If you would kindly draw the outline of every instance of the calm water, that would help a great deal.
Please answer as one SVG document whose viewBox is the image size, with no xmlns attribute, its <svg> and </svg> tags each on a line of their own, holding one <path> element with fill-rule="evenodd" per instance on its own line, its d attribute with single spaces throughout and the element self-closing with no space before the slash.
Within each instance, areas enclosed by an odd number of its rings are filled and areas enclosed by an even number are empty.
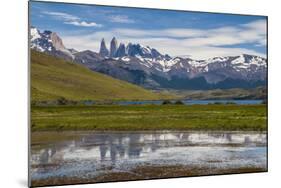
<svg viewBox="0 0 281 188">
<path fill-rule="evenodd" d="M 183 165 L 196 168 L 199 167 L 209 169 L 262 168 L 266 169 L 267 159 L 267 137 L 265 133 L 256 133 L 250 132 L 236 133 L 212 133 L 190 132 L 145 132 L 141 133 L 117 132 L 109 133 L 74 133 L 79 134 L 77 138 L 66 141 L 48 142 L 42 144 L 32 145 L 31 164 L 31 180 L 41 180 L 60 177 L 87 178 L 87 179 L 114 172 L 129 172 L 133 169 L 140 166 L 148 166 L 155 165 L 159 166 L 176 165 Z"/>
<path fill-rule="evenodd" d="M 198 104 L 204 105 L 218 103 L 224 104 L 229 103 L 234 103 L 240 105 L 256 104 L 260 104 L 264 101 L 262 100 L 181 100 L 185 105 L 189 105 Z M 160 105 L 163 103 L 163 100 L 147 100 L 143 101 L 121 101 L 113 102 L 113 104 L 124 105 L 145 105 L 149 104 Z M 95 101 L 84 101 L 84 104 L 87 105 L 91 105 L 95 104 Z M 174 103 L 177 101 L 175 100 L 171 100 L 172 103 Z"/>
<path fill-rule="evenodd" d="M 255 104 L 261 104 L 262 102 L 262 100 L 181 100 L 185 105 L 189 105 L 198 104 L 205 105 L 209 104 L 220 103 L 225 104 L 230 102 L 233 103 L 240 105 Z M 156 100 L 154 101 L 126 101 L 116 102 L 116 104 L 123 105 L 129 105 L 146 104 L 152 104 L 159 105 L 163 103 L 163 100 Z M 175 101 L 173 100 L 170 102 L 174 103 Z"/>
</svg>

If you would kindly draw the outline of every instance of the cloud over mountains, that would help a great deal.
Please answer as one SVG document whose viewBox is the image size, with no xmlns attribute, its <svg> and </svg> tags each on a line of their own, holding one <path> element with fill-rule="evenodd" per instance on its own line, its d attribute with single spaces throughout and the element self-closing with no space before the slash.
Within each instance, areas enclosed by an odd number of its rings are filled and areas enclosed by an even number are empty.
<svg viewBox="0 0 281 188">
<path fill-rule="evenodd" d="M 66 45 L 73 46 L 76 48 L 81 50 L 86 49 L 98 50 L 100 38 L 104 38 L 108 40 L 114 36 L 116 36 L 123 41 L 127 43 L 129 42 L 139 42 L 145 45 L 153 46 L 160 50 L 163 53 L 168 53 L 175 56 L 186 55 L 190 55 L 196 59 L 206 59 L 210 57 L 219 56 L 238 55 L 244 53 L 258 55 L 264 57 L 266 55 L 250 49 L 239 47 L 239 45 L 250 44 L 258 46 L 262 46 L 266 45 L 266 20 L 260 20 L 251 22 L 237 26 L 229 27 L 221 27 L 210 29 L 173 28 L 155 30 L 115 28 L 111 30 L 101 31 L 94 31 L 87 35 L 63 36 Z"/>
</svg>

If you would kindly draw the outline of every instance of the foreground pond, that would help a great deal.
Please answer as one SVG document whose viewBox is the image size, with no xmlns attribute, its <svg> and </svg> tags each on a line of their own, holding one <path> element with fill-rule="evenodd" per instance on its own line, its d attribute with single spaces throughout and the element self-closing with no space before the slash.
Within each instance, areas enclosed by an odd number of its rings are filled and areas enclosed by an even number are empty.
<svg viewBox="0 0 281 188">
<path fill-rule="evenodd" d="M 47 133 L 59 138 L 59 139 L 33 141 L 31 148 L 31 178 L 33 186 L 78 183 L 112 181 L 167 177 L 188 176 L 213 174 L 267 171 L 267 137 L 266 133 L 245 132 L 208 133 L 204 132 L 157 132 L 113 132 L 107 133 L 99 132 L 85 133 L 81 132 L 55 133 L 50 132 L 44 133 L 33 133 L 34 137 L 45 138 Z"/>
</svg>

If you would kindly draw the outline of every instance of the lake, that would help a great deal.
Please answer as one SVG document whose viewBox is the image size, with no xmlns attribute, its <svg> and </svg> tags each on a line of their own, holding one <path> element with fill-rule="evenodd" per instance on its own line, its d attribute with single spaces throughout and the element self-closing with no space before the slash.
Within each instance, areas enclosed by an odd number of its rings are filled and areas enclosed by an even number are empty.
<svg viewBox="0 0 281 188">
<path fill-rule="evenodd" d="M 241 105 L 259 104 L 263 103 L 262 102 L 262 100 L 181 100 L 182 103 L 186 105 L 191 105 L 198 104 L 203 105 L 219 103 L 224 104 L 231 103 Z M 115 102 L 115 104 L 124 105 L 138 105 L 142 104 L 143 105 L 152 104 L 159 105 L 163 103 L 163 100 L 156 100 L 152 101 L 146 100 L 148 101 L 125 101 Z M 174 103 L 177 101 L 175 100 L 171 100 L 172 103 Z"/>
<path fill-rule="evenodd" d="M 267 134 L 263 132 L 213 132 L 167 131 L 147 131 L 145 132 L 93 132 L 31 133 L 40 138 L 44 138 L 48 133 L 59 139 L 49 139 L 33 142 L 31 148 L 31 179 L 34 186 L 41 185 L 50 185 L 73 183 L 102 182 L 107 181 L 129 180 L 184 176 L 191 176 L 228 173 L 253 172 L 267 171 Z"/>
</svg>

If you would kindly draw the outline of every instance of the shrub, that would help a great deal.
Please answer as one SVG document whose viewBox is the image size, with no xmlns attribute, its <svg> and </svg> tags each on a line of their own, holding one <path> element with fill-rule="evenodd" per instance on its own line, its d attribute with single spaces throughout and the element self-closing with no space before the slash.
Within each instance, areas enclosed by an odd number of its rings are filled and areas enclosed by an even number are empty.
<svg viewBox="0 0 281 188">
<path fill-rule="evenodd" d="M 237 103 L 229 101 L 227 102 L 226 103 L 226 104 L 233 105 Z"/>
<path fill-rule="evenodd" d="M 177 105 L 183 105 L 184 103 L 180 100 L 178 100 L 174 103 Z"/>
<path fill-rule="evenodd" d="M 37 105 L 37 101 L 32 100 L 31 102 L 31 106 L 36 106 Z"/>
<path fill-rule="evenodd" d="M 212 104 L 220 105 L 224 103 L 221 102 L 215 102 Z"/>
<path fill-rule="evenodd" d="M 261 104 L 267 104 L 268 103 L 267 99 L 264 99 Z"/>
<path fill-rule="evenodd" d="M 61 98 L 57 99 L 57 104 L 60 105 L 66 105 L 68 101 L 66 101 L 68 100 L 63 97 L 59 97 Z"/>
<path fill-rule="evenodd" d="M 162 105 L 166 105 L 171 104 L 173 103 L 169 100 L 164 100 L 162 103 Z"/>
<path fill-rule="evenodd" d="M 35 128 L 36 124 L 35 123 L 31 123 L 31 128 Z"/>
</svg>

